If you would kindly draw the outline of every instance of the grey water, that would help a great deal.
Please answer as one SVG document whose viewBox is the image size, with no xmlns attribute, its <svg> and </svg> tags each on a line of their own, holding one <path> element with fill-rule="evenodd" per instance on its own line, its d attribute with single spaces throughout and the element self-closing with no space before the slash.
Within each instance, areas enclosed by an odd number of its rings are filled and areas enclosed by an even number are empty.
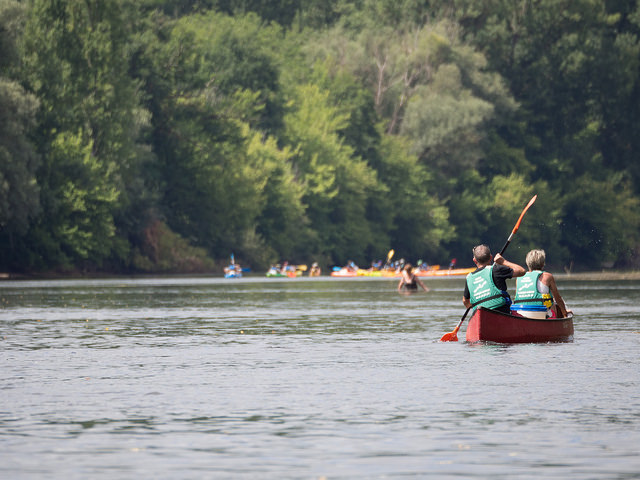
<svg viewBox="0 0 640 480">
<path fill-rule="evenodd" d="M 2 281 L 0 290 L 0 479 L 117 479 L 134 478 L 177 479 L 230 478 L 335 479 L 365 478 L 620 479 L 640 478 L 640 281 L 580 281 L 558 277 L 560 291 L 575 314 L 573 342 L 556 344 L 467 344 L 461 329 L 459 342 L 439 342 L 441 335 L 452 330 L 461 318 L 463 278 L 426 279 L 430 292 L 398 295 L 394 279 L 276 278 L 225 279 L 209 277 L 30 281 Z"/>
</svg>

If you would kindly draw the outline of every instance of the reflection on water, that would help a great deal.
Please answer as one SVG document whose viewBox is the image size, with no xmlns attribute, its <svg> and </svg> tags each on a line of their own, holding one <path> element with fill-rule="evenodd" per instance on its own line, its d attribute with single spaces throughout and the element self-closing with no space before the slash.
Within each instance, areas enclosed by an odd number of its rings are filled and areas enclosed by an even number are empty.
<svg viewBox="0 0 640 480">
<path fill-rule="evenodd" d="M 133 279 L 0 283 L 0 337 L 2 356 L 0 391 L 0 475 L 4 478 L 129 478 L 137 474 L 149 478 L 353 478 L 425 476 L 440 478 L 633 478 L 640 469 L 640 379 L 638 359 L 640 336 L 640 281 L 574 282 L 562 279 L 559 288 L 576 315 L 574 342 L 565 344 L 488 345 L 438 342 L 442 334 L 452 330 L 462 316 L 462 279 L 428 279 L 429 294 L 397 295 L 395 279 L 249 279 Z"/>
</svg>

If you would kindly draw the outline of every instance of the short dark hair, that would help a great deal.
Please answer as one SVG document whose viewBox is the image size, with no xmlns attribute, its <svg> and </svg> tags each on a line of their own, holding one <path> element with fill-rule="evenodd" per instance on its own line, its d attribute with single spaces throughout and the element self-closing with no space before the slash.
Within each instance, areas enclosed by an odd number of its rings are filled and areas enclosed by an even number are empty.
<svg viewBox="0 0 640 480">
<path fill-rule="evenodd" d="M 481 244 L 473 247 L 473 255 L 476 260 L 480 263 L 484 264 L 489 262 L 491 258 L 491 252 L 489 247 L 485 244 Z"/>
</svg>

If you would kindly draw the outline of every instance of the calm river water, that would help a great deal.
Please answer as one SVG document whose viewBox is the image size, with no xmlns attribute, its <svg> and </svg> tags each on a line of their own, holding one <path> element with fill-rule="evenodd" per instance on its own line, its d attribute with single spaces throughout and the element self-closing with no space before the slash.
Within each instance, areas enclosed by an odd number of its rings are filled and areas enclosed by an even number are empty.
<svg viewBox="0 0 640 480">
<path fill-rule="evenodd" d="M 562 344 L 491 345 L 464 343 L 464 325 L 458 343 L 439 343 L 440 336 L 454 328 L 464 311 L 461 301 L 463 278 L 426 280 L 430 293 L 398 295 L 395 280 L 308 278 L 292 280 L 254 277 L 242 279 L 198 278 L 32 281 L 0 282 L 0 478 L 106 479 L 135 478 L 174 479 L 232 478 L 325 479 L 424 477 L 436 478 L 549 479 L 625 479 L 640 478 L 640 281 L 579 281 L 558 277 L 559 289 L 576 315 L 574 342 Z"/>
</svg>

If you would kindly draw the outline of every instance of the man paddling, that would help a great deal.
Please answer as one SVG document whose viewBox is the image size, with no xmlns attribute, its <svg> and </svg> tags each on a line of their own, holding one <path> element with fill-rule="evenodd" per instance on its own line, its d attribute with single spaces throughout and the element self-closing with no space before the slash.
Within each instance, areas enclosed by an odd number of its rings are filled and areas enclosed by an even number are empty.
<svg viewBox="0 0 640 480">
<path fill-rule="evenodd" d="M 477 267 L 475 271 L 467 275 L 463 299 L 464 305 L 468 308 L 479 306 L 500 311 L 509 314 L 510 310 L 511 299 L 507 291 L 506 279 L 520 277 L 525 274 L 525 269 L 520 265 L 507 261 L 501 254 L 497 254 L 493 258 L 489 246 L 482 244 L 473 248 L 473 260 Z"/>
</svg>

